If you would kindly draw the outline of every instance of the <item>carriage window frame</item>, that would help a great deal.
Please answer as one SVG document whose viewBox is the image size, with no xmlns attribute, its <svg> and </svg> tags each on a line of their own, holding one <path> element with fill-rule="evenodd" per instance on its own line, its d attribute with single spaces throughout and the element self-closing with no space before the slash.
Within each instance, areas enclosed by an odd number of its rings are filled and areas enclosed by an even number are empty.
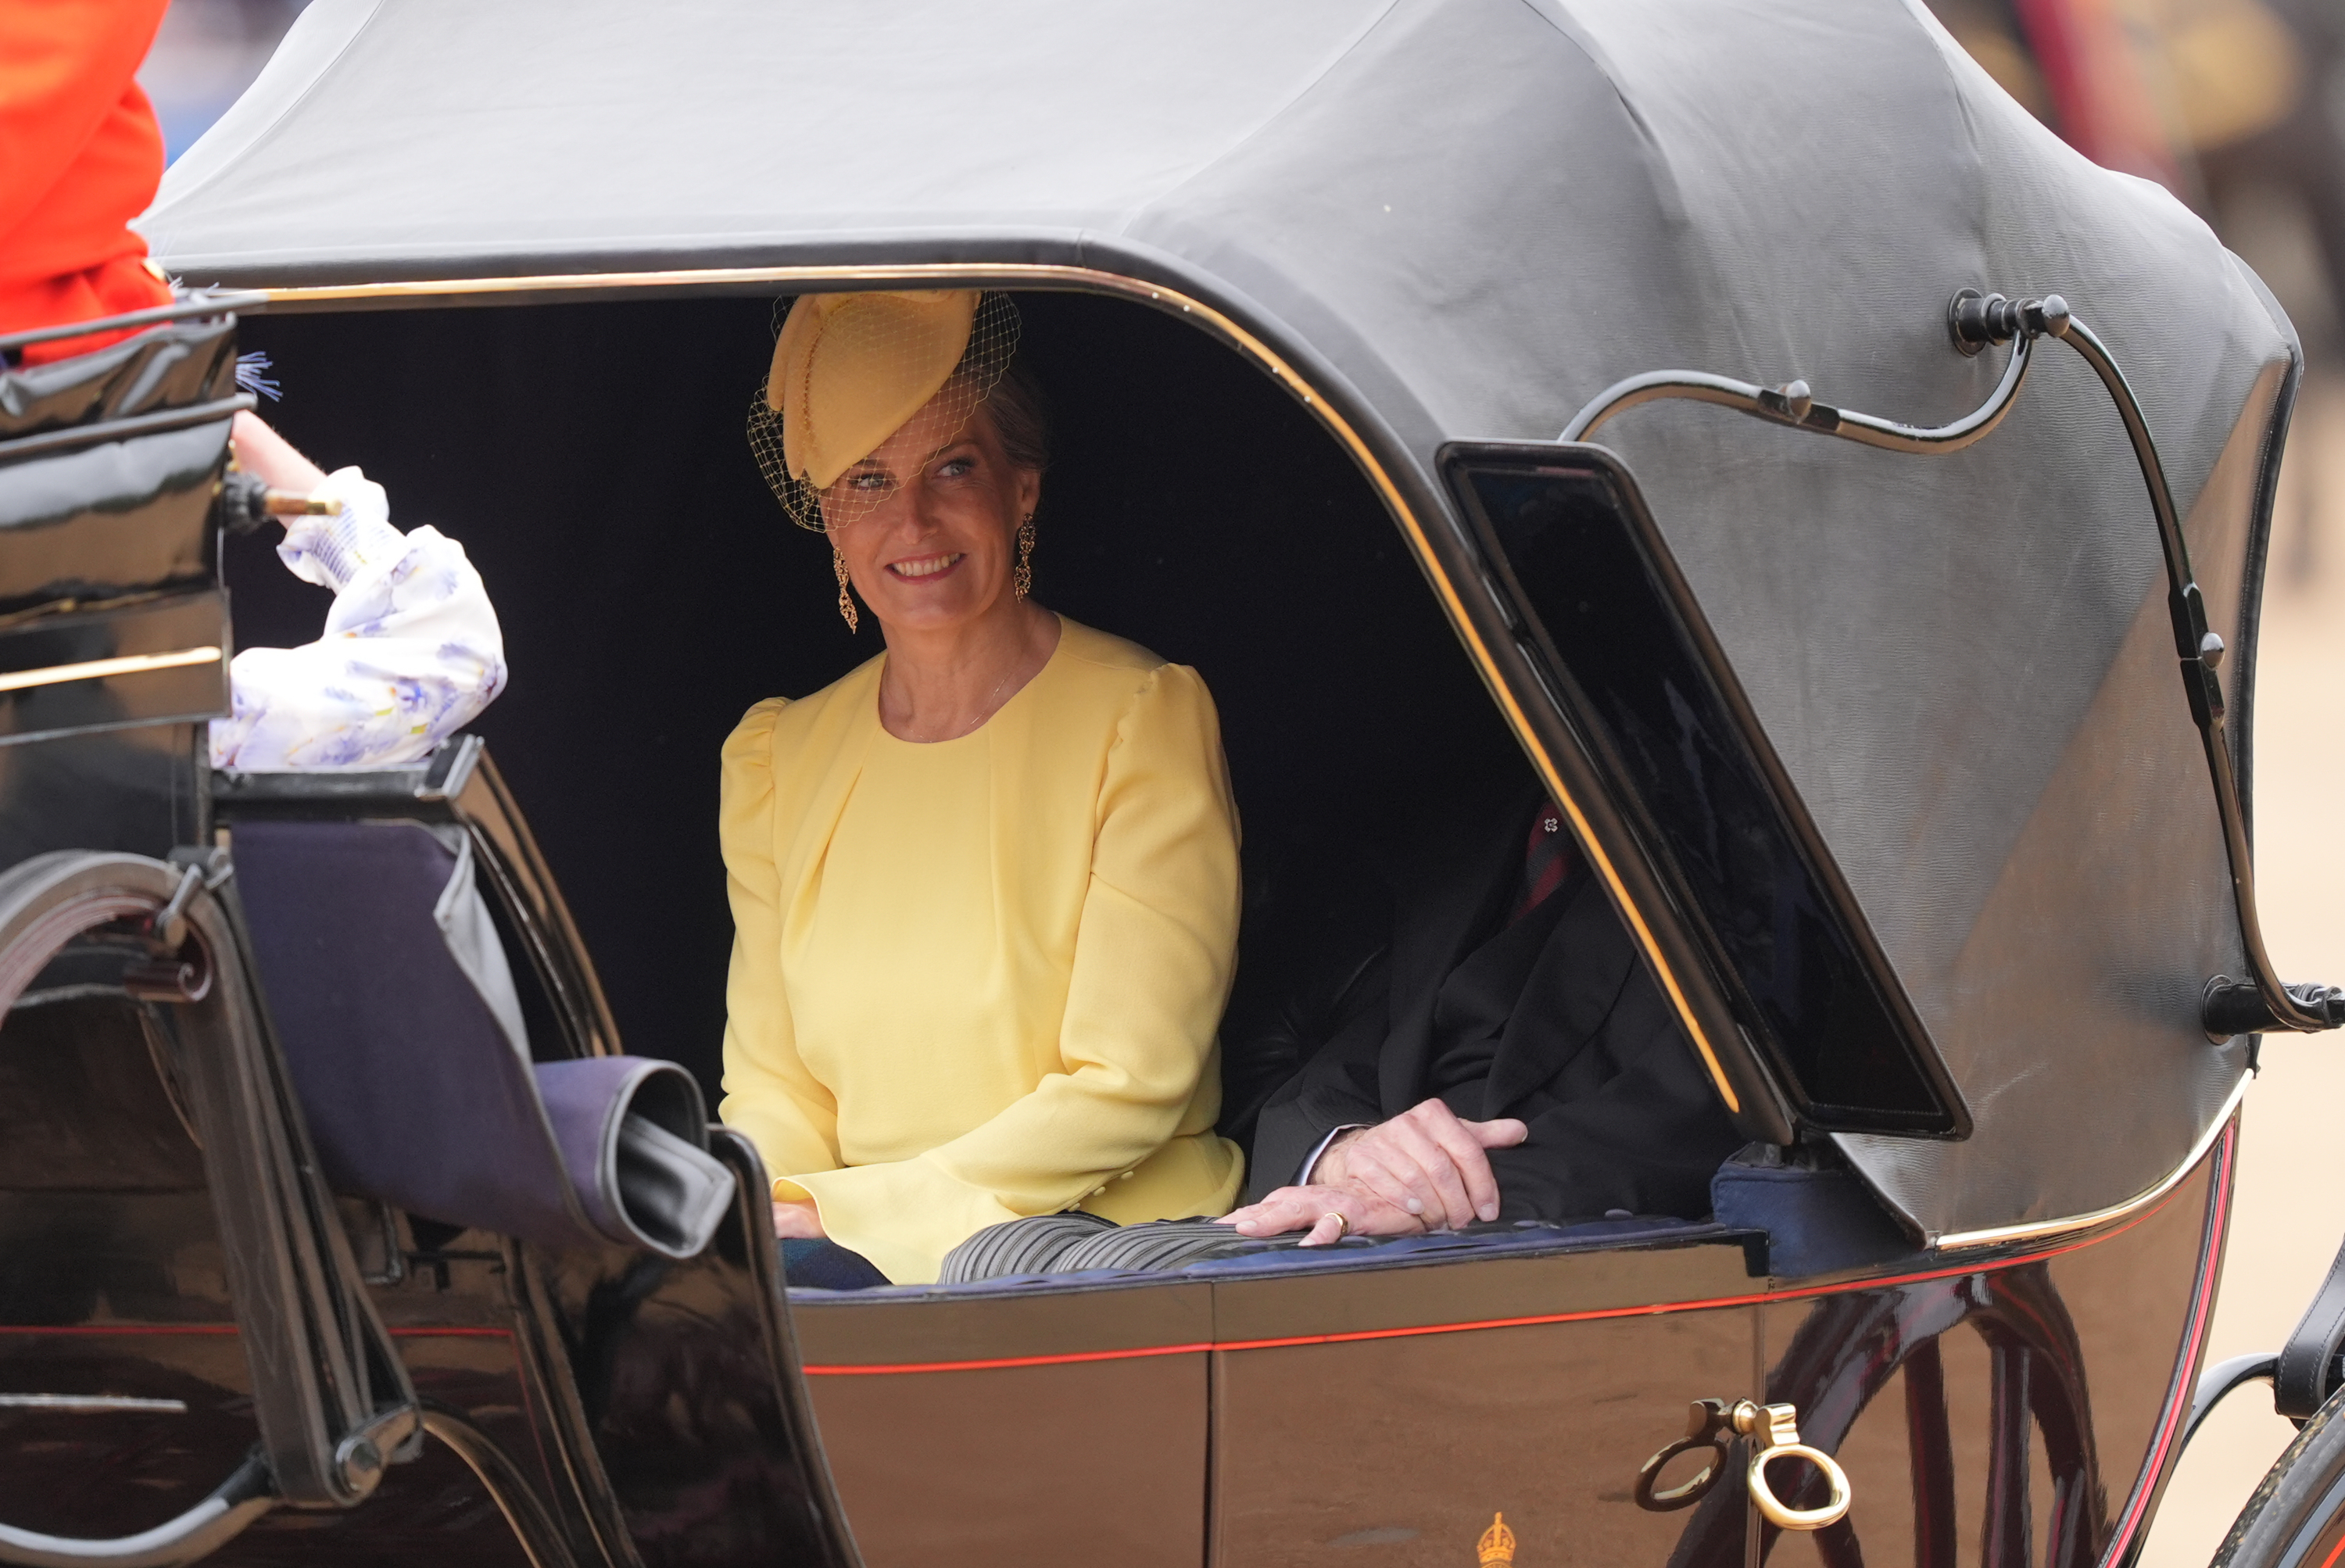
<svg viewBox="0 0 2345 1568">
<path fill-rule="evenodd" d="M 1962 1139 L 1971 1133 L 1970 1110 L 1792 783 L 1627 465 L 1606 449 L 1572 443 L 1450 443 L 1438 453 L 1438 468 L 1484 561 L 1498 614 L 1543 690 L 1518 694 L 1560 718 L 1622 818 L 1631 843 L 1604 845 L 1608 854 L 1632 853 L 1651 869 L 1670 907 L 1639 912 L 1680 926 L 1750 1044 L 1762 1056 L 1800 1124 L 1817 1131 Z M 1609 531 L 1582 520 L 1579 543 L 1629 569 L 1599 597 L 1566 606 L 1530 567 L 1531 538 L 1492 513 L 1494 482 L 1563 490 L 1587 519 L 1609 518 Z M 1700 742 L 1711 767 L 1673 775 L 1622 729 L 1651 715 L 1601 677 L 1631 668 L 1673 671 L 1645 696 L 1672 701 L 1679 746 Z M 1721 784 L 1737 813 L 1729 820 L 1779 879 L 1764 897 L 1711 871 L 1698 846 L 1718 843 L 1719 819 L 1698 820 L 1686 808 Z M 1804 1024 L 1818 1000 L 1831 1006 L 1840 1054 L 1902 1099 L 1871 1103 L 1845 1092 L 1853 1074 L 1831 1074 L 1826 1043 Z M 1796 910 L 1790 959 L 1767 970 L 1755 961 L 1769 942 L 1751 934 L 1758 903 Z M 1787 992 L 1807 993 L 1811 1013 L 1784 1008 Z M 1826 984 L 1798 981 L 1809 962 L 1832 977 Z M 1850 1049 L 1850 1031 L 1886 1051 Z"/>
</svg>

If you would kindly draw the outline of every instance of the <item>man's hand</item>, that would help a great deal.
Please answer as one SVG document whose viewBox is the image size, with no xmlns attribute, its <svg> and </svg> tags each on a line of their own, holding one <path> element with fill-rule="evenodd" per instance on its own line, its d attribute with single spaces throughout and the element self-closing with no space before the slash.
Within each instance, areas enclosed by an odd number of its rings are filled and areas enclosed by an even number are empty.
<svg viewBox="0 0 2345 1568">
<path fill-rule="evenodd" d="M 784 1239 L 827 1239 L 816 1205 L 809 1201 L 774 1200 L 771 1205 L 777 1237 Z"/>
<path fill-rule="evenodd" d="M 1355 1186 L 1314 1186 L 1284 1187 L 1270 1194 L 1261 1202 L 1235 1211 L 1218 1221 L 1249 1237 L 1267 1237 L 1308 1229 L 1302 1247 L 1331 1245 L 1345 1235 L 1404 1236 L 1419 1234 L 1428 1228 L 1422 1218 Z"/>
<path fill-rule="evenodd" d="M 1438 1099 L 1431 1099 L 1385 1123 L 1340 1137 L 1321 1154 L 1306 1186 L 1284 1187 L 1222 1219 L 1246 1236 L 1261 1237 L 1308 1230 L 1302 1246 L 1328 1246 L 1345 1235 L 1404 1236 L 1497 1218 L 1500 1196 L 1485 1151 L 1520 1144 L 1528 1135 L 1527 1125 L 1511 1117 L 1477 1123 L 1459 1119 Z"/>
<path fill-rule="evenodd" d="M 1462 1120 L 1438 1099 L 1427 1099 L 1397 1117 L 1338 1139 L 1325 1151 L 1308 1176 L 1315 1186 L 1356 1187 L 1411 1215 L 1424 1216 L 1426 1228 L 1456 1228 L 1477 1219 L 1494 1221 L 1499 1213 L 1499 1194 L 1486 1150 L 1519 1145 L 1528 1135 L 1526 1123 L 1510 1117 L 1481 1122 Z"/>
</svg>

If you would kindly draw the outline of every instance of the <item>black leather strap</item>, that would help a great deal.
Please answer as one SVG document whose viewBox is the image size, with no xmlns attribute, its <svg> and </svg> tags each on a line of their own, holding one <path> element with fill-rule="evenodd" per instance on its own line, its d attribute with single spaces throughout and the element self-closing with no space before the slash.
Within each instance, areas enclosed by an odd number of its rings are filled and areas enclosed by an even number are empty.
<svg viewBox="0 0 2345 1568">
<path fill-rule="evenodd" d="M 2339 1385 L 2338 1365 L 2340 1348 L 2345 1346 L 2345 1247 L 2341 1247 L 2317 1294 L 2279 1355 L 2273 1381 L 2275 1408 L 2279 1414 L 2301 1422 L 2315 1413 Z"/>
</svg>

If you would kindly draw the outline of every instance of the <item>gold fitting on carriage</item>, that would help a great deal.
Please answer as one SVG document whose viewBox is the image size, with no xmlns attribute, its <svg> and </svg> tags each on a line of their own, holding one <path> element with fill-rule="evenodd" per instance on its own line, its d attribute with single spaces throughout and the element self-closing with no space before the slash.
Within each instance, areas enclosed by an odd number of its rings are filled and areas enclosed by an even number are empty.
<svg viewBox="0 0 2345 1568">
<path fill-rule="evenodd" d="M 1848 1512 L 1853 1497 L 1846 1474 L 1832 1457 L 1800 1440 L 1795 1405 L 1700 1400 L 1690 1404 L 1686 1434 L 1653 1454 L 1640 1469 L 1632 1492 L 1638 1506 L 1650 1512 L 1670 1512 L 1693 1505 L 1709 1493 L 1724 1470 L 1730 1443 L 1736 1435 L 1750 1439 L 1753 1451 L 1745 1477 L 1752 1502 L 1766 1521 L 1782 1529 L 1805 1532 L 1818 1531 L 1842 1520 Z M 1828 1483 L 1826 1502 L 1812 1509 L 1792 1508 L 1778 1498 L 1767 1480 L 1764 1468 L 1776 1459 L 1803 1459 L 1816 1467 Z M 1675 1487 L 1655 1490 L 1663 1469 L 1679 1455 L 1700 1447 L 1712 1449 L 1713 1460 L 1690 1480 Z"/>
</svg>

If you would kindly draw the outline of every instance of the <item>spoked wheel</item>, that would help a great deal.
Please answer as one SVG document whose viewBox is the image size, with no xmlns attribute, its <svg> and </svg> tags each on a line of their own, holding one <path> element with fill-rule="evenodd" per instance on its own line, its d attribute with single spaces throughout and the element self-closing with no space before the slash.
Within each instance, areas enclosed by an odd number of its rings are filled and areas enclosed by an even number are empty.
<svg viewBox="0 0 2345 1568">
<path fill-rule="evenodd" d="M 2212 1568 L 2336 1568 L 2345 1553 L 2345 1390 L 2323 1403 L 2256 1488 L 2213 1560 Z"/>
</svg>

